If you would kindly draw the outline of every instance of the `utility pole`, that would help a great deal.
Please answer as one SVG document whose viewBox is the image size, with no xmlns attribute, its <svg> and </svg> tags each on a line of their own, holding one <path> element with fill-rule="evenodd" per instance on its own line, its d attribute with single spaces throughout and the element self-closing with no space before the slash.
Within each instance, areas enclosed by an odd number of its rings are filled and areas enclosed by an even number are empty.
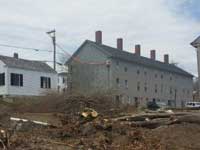
<svg viewBox="0 0 200 150">
<path fill-rule="evenodd" d="M 48 32 L 46 32 L 52 39 L 54 52 L 53 53 L 53 67 L 56 72 L 56 30 L 54 30 L 56 29 L 52 30 Z"/>
</svg>

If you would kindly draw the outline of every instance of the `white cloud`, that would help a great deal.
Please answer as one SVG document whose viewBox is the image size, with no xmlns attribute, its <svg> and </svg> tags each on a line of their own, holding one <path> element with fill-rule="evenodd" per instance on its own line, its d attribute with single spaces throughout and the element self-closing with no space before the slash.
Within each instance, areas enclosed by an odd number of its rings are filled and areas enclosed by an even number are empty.
<svg viewBox="0 0 200 150">
<path fill-rule="evenodd" d="M 123 37 L 125 49 L 132 51 L 134 44 L 141 43 L 143 48 L 142 53 L 145 56 L 149 56 L 149 49 L 157 49 L 157 58 L 161 61 L 164 53 L 169 53 L 174 62 L 178 62 L 180 66 L 193 73 L 196 74 L 196 55 L 194 49 L 189 44 L 199 33 L 199 27 L 200 23 L 182 15 L 174 11 L 178 7 L 184 3 L 184 1 L 151 0 L 103 0 L 99 1 L 89 0 L 58 0 L 17 0 L 13 1 L 9 0 L 0 0 L 0 20 L 1 26 L 0 30 L 1 34 L 0 39 L 0 43 L 4 43 L 11 44 L 48 49 L 52 48 L 50 39 L 45 34 L 45 32 L 53 28 L 57 28 L 57 41 L 65 46 L 66 50 L 71 53 L 86 39 L 94 40 L 94 31 L 99 29 L 103 31 L 103 42 L 109 45 L 116 46 L 116 37 Z M 46 59 L 50 59 L 53 57 L 44 53 L 40 54 L 28 52 L 20 54 L 25 58 Z M 4 52 L 0 50 L 1 54 L 7 54 L 11 55 L 12 51 Z"/>
</svg>

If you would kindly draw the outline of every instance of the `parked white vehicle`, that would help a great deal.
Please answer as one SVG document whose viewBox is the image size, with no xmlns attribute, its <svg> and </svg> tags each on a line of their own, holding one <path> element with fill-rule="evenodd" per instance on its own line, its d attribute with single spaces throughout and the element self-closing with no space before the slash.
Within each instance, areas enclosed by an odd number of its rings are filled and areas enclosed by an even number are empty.
<svg viewBox="0 0 200 150">
<path fill-rule="evenodd" d="M 187 102 L 186 104 L 186 108 L 200 108 L 200 102 Z"/>
</svg>

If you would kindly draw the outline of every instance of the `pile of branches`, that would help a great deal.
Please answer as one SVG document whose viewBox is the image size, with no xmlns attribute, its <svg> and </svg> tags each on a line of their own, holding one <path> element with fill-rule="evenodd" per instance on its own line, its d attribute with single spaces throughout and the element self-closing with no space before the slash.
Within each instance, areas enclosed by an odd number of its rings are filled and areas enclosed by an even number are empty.
<svg viewBox="0 0 200 150">
<path fill-rule="evenodd" d="M 111 94 L 105 94 L 87 95 L 83 95 L 78 94 L 74 95 L 70 95 L 66 97 L 65 102 L 65 113 L 68 114 L 76 115 L 77 113 L 81 112 L 86 108 L 91 108 L 98 112 L 100 114 L 104 116 L 113 116 L 111 117 L 118 115 L 125 110 L 126 110 L 126 106 L 119 102 L 116 102 Z"/>
</svg>

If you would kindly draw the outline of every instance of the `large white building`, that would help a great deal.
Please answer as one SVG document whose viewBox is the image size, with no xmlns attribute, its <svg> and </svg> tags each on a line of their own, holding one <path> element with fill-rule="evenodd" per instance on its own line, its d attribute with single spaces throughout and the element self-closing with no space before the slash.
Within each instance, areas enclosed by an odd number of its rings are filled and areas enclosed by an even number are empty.
<svg viewBox="0 0 200 150">
<path fill-rule="evenodd" d="M 68 89 L 72 91 L 86 93 L 90 93 L 102 91 L 106 91 L 110 90 L 115 91 L 115 100 L 121 100 L 125 103 L 138 104 L 144 104 L 149 101 L 155 100 L 156 101 L 164 102 L 172 107 L 183 107 L 186 101 L 192 101 L 193 79 L 193 75 L 187 72 L 173 64 L 169 64 L 169 57 L 166 53 L 164 56 L 164 62 L 158 61 L 156 59 L 156 50 L 151 50 L 150 54 L 150 58 L 144 57 L 140 55 L 140 45 L 135 45 L 135 53 L 126 52 L 123 48 L 123 40 L 118 38 L 117 43 L 117 48 L 112 47 L 102 44 L 102 34 L 99 30 L 96 34 L 96 40 L 95 42 L 87 40 L 83 43 L 68 61 L 66 64 L 69 66 L 69 70 Z"/>
<path fill-rule="evenodd" d="M 18 54 L 14 53 L 14 57 L 0 56 L 0 93 L 1 97 L 25 96 L 38 96 L 46 94 L 48 92 L 57 90 L 57 73 L 49 66 L 45 63 L 44 62 L 27 60 L 18 58 Z"/>
</svg>

